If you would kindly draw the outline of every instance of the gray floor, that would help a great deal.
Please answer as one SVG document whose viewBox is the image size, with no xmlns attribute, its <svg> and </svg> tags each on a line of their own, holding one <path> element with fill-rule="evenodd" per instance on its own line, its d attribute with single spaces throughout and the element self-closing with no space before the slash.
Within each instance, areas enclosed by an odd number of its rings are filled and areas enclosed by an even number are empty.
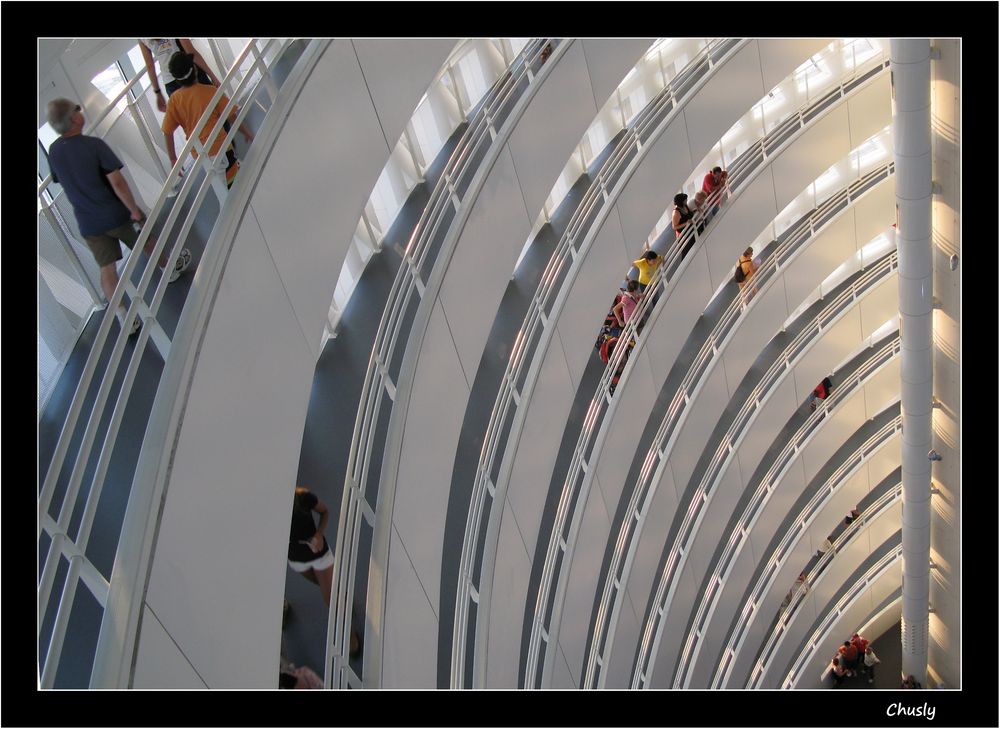
<svg viewBox="0 0 1000 729">
<path fill-rule="evenodd" d="M 336 337 L 328 341 L 316 365 L 300 455 L 297 484 L 315 492 L 330 511 L 327 540 L 334 544 L 356 414 L 374 340 L 387 298 L 402 258 L 400 252 L 411 236 L 448 159 L 467 127 L 463 124 L 454 132 L 425 174 L 425 181 L 414 188 L 386 236 L 382 250 L 370 259 L 341 317 Z M 285 594 L 291 606 L 291 613 L 283 633 L 286 655 L 296 665 L 307 665 L 322 675 L 325 660 L 328 611 L 317 586 L 287 568 Z M 365 618 L 364 605 L 362 601 L 355 605 L 353 624 L 363 640 Z M 359 568 L 355 595 L 365 595 L 367 571 Z M 366 554 L 370 549 L 371 531 L 363 529 L 360 550 Z M 352 660 L 352 667 L 360 674 L 361 664 Z M 381 462 L 380 453 L 373 453 L 373 462 Z M 434 251 L 429 251 L 428 262 L 434 261 Z M 394 370 L 400 363 L 395 360 L 389 369 Z M 409 322 L 404 321 L 403 330 L 408 330 Z M 375 494 L 369 493 L 372 504 Z"/>
</svg>

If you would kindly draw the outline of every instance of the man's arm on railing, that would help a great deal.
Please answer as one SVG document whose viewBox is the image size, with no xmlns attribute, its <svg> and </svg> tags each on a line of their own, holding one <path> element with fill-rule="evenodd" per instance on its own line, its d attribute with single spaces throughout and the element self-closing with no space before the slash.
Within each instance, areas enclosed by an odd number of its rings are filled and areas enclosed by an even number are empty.
<svg viewBox="0 0 1000 729">
<path fill-rule="evenodd" d="M 179 38 L 180 45 L 184 51 L 193 55 L 194 63 L 206 73 L 216 87 L 221 85 L 219 80 L 205 60 L 195 48 L 189 38 Z"/>
<path fill-rule="evenodd" d="M 155 62 L 149 49 L 140 39 L 139 46 L 146 65 L 146 69 L 156 98 L 156 105 L 160 112 L 166 112 L 166 100 L 159 84 L 155 71 Z"/>
</svg>

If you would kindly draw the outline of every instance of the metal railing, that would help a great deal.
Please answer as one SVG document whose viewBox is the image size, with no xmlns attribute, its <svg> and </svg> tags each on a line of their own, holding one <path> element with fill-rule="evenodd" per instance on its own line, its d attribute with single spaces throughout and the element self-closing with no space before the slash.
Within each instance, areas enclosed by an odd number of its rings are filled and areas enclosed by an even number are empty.
<svg viewBox="0 0 1000 729">
<path fill-rule="evenodd" d="M 250 109 L 265 89 L 273 102 L 277 87 L 264 60 L 266 54 L 279 59 L 289 42 L 251 40 L 240 53 L 186 142 L 152 209 L 103 316 L 78 383 L 38 498 L 38 537 L 45 533 L 51 538 L 38 587 L 38 613 L 39 631 L 51 598 L 60 557 L 68 559 L 70 568 L 58 602 L 58 607 L 41 678 L 42 687 L 53 686 L 78 583 L 82 580 L 104 610 L 110 584 L 85 555 L 116 441 L 142 358 L 150 341 L 165 361 L 169 356 L 171 339 L 157 319 L 168 281 L 167 270 L 150 291 L 161 253 L 172 263 L 182 248 L 209 189 L 216 191 L 221 207 L 227 195 L 225 179 L 213 170 L 215 161 L 199 138 L 211 114 L 227 89 L 232 89 L 229 102 L 208 137 L 212 141 L 225 134 L 219 154 L 223 155 Z M 169 192 L 181 173 L 183 162 L 193 150 L 199 153 L 174 202 L 136 284 L 131 281 L 143 257 L 139 255 L 164 211 Z M 71 517 L 84 484 L 85 471 L 96 455 L 96 461 L 88 485 L 81 523 L 74 537 L 69 534 Z M 131 300 L 115 338 L 110 330 L 118 308 L 127 292 Z M 68 479 L 57 518 L 48 513 L 60 481 Z M 223 124 L 235 105 L 235 98 L 246 98 L 229 133 L 223 133 Z M 105 115 L 132 89 L 140 75 L 135 76 L 106 110 Z M 127 333 L 134 318 L 141 317 L 143 326 L 133 341 Z M 80 424 L 83 428 L 75 456 L 66 461 Z M 97 387 L 95 400 L 86 413 L 86 397 L 93 387 Z M 128 342 L 134 341 L 130 359 L 121 372 Z M 190 211 L 179 223 L 181 210 L 190 197 Z M 107 363 L 100 362 L 108 344 L 112 347 Z M 252 57 L 252 64 L 243 74 L 239 66 Z M 251 77 L 259 70 L 260 79 L 251 87 Z M 113 395 L 115 404 L 109 414 L 106 409 Z M 39 188 L 40 194 L 52 178 L 47 178 Z M 175 238 L 167 252 L 167 239 Z"/>
<path fill-rule="evenodd" d="M 740 550 L 746 543 L 753 528 L 768 502 L 778 482 L 762 480 L 757 486 L 750 501 L 726 542 L 721 556 L 709 580 L 710 588 L 702 597 L 681 651 L 680 665 L 675 673 L 674 688 L 689 688 L 691 680 L 689 672 L 697 660 L 702 645 L 701 638 L 705 635 L 707 626 L 710 621 L 734 566 Z M 847 461 L 836 470 L 839 476 L 859 466 L 862 461 Z M 831 483 L 826 494 L 831 496 L 836 490 L 836 483 Z M 890 427 L 885 435 L 890 435 L 895 430 Z M 814 570 L 809 574 L 810 578 L 820 571 Z"/>
<path fill-rule="evenodd" d="M 689 554 L 702 519 L 708 511 L 707 507 L 723 473 L 734 455 L 748 423 L 747 418 L 738 414 L 717 448 L 689 504 L 683 520 L 671 547 L 651 602 L 652 608 L 646 620 L 631 683 L 633 688 L 641 688 L 647 683 L 672 600 L 676 590 L 679 576 Z M 761 480 L 769 492 L 775 488 L 795 459 L 828 417 L 835 406 L 857 391 L 900 351 L 900 339 L 896 337 L 859 367 L 808 417 L 775 458 Z M 894 251 L 889 258 L 894 267 L 896 255 Z"/>
<path fill-rule="evenodd" d="M 398 376 L 403 349 L 409 340 L 410 331 L 403 331 L 408 312 L 424 298 L 431 272 L 449 244 L 453 249 L 470 209 L 461 207 L 463 200 L 476 195 L 488 163 L 477 164 L 479 154 L 497 154 L 508 136 L 506 120 L 520 99 L 529 98 L 537 87 L 533 82 L 541 67 L 540 54 L 551 42 L 554 55 L 545 61 L 552 66 L 561 54 L 559 39 L 542 38 L 526 45 L 486 95 L 447 162 L 407 244 L 378 326 L 362 390 L 349 455 L 336 537 L 334 581 L 328 629 L 325 673 L 327 686 L 361 688 L 363 681 L 350 666 L 346 649 L 350 644 L 351 619 L 357 570 L 371 561 L 371 553 L 360 554 L 362 523 L 375 528 L 381 469 L 380 462 L 373 463 L 373 455 L 379 436 L 379 423 L 392 409 L 397 394 L 393 368 Z M 433 244 L 443 236 L 448 237 L 439 248 Z M 497 130 L 498 117 L 502 124 Z"/>
<path fill-rule="evenodd" d="M 550 626 L 547 630 L 544 619 L 552 596 L 553 581 L 557 582 L 555 602 L 560 603 L 565 592 L 565 569 L 555 574 L 558 558 L 574 540 L 579 527 L 580 510 L 573 508 L 589 490 L 588 461 L 603 445 L 615 406 L 609 386 L 618 372 L 626 381 L 632 369 L 626 365 L 629 347 L 617 347 L 608 363 L 596 388 L 565 480 L 542 574 L 541 587 L 537 598 L 528 658 L 528 675 L 534 680 L 541 643 L 546 641 L 545 635 L 555 632 Z M 888 67 L 888 62 L 880 59 L 840 84 L 834 90 L 793 112 L 789 118 L 741 154 L 730 166 L 727 187 L 715 194 L 739 196 L 758 175 L 764 164 L 785 150 L 808 123 L 815 120 L 834 103 Z M 715 226 L 707 227 L 701 235 L 693 224 L 678 240 L 674 248 L 665 256 L 646 289 L 645 294 L 619 338 L 619 342 L 636 342 L 641 346 L 642 340 L 637 338 L 637 329 L 651 311 L 649 327 L 665 308 L 667 296 L 661 296 L 667 283 L 682 273 L 681 252 L 691 243 L 704 239 Z M 705 205 L 708 210 L 715 206 L 718 200 L 710 198 Z M 553 606 L 551 612 L 558 624 L 558 611 Z M 728 206 L 714 216 L 712 223 L 727 210 Z M 775 258 L 775 266 L 784 263 Z M 570 517 L 568 535 L 565 528 Z"/>
<path fill-rule="evenodd" d="M 732 675 L 734 659 L 741 651 L 749 634 L 750 627 L 759 614 L 759 610 L 777 577 L 779 571 L 791 555 L 792 550 L 807 533 L 809 528 L 822 509 L 834 495 L 841 484 L 848 478 L 875 453 L 887 444 L 901 429 L 901 418 L 897 417 L 861 445 L 830 477 L 795 518 L 793 524 L 786 532 L 768 560 L 761 563 L 767 566 L 754 584 L 744 608 L 730 633 L 729 638 L 722 652 L 723 657 L 716 669 L 711 688 L 723 688 Z"/>
<path fill-rule="evenodd" d="M 813 566 L 802 572 L 810 590 L 816 586 L 835 556 L 859 536 L 863 527 L 872 523 L 902 498 L 902 482 L 899 481 L 874 500 L 865 511 L 831 542 L 832 546 Z M 752 680 L 757 682 L 758 687 L 788 633 L 788 629 L 808 594 L 808 590 L 798 589 L 791 595 L 791 599 L 779 609 L 762 645 L 755 659 Z M 898 416 L 873 435 L 850 459 L 862 464 L 876 451 L 902 429 L 902 417 Z M 849 468 L 840 468 L 824 485 L 816 497 L 825 504 L 829 498 L 846 480 L 856 468 L 843 464 Z"/>
<path fill-rule="evenodd" d="M 690 403 L 699 393 L 723 350 L 742 319 L 744 306 L 742 294 L 738 293 L 722 315 L 697 354 L 671 400 L 650 447 L 630 499 L 626 517 L 620 528 L 608 575 L 604 584 L 585 667 L 585 685 L 594 685 L 599 664 L 607 658 L 609 624 L 614 624 L 621 605 L 621 584 L 630 569 L 641 531 L 642 517 L 656 492 L 656 484 L 690 411 Z M 834 194 L 784 234 L 784 239 L 753 276 L 752 284 L 766 286 L 793 261 L 805 244 L 825 230 L 828 225 L 875 186 L 893 174 L 893 163 L 889 162 Z M 760 408 L 783 377 L 804 353 L 814 337 L 828 327 L 843 310 L 843 295 L 829 304 L 788 346 L 763 376 L 748 398 L 755 406 L 745 414 L 749 417 Z"/>
<path fill-rule="evenodd" d="M 477 603 L 484 612 L 489 600 L 490 584 L 475 584 L 476 566 L 480 575 L 491 575 L 495 549 L 493 545 L 498 528 L 492 507 L 496 500 L 496 482 L 505 483 L 512 464 L 512 454 L 506 446 L 520 430 L 527 408 L 521 408 L 521 389 L 530 390 L 540 370 L 540 358 L 533 355 L 544 350 L 543 335 L 551 337 L 550 318 L 561 309 L 575 276 L 574 267 L 580 265 L 597 229 L 612 207 L 617 195 L 643 157 L 643 148 L 656 140 L 692 95 L 706 83 L 718 66 L 742 48 L 746 40 L 729 39 L 712 41 L 657 94 L 629 126 L 599 169 L 593 175 L 594 179 L 571 216 L 545 268 L 507 363 L 484 437 L 467 519 L 460 562 L 453 633 L 451 687 L 462 687 L 467 666 L 467 642 L 471 606 Z M 482 636 L 476 620 L 476 652 L 473 656 L 474 671 L 482 672 Z M 483 519 L 488 519 L 484 546 L 480 547 Z M 510 429 L 505 428 L 512 417 L 516 421 Z"/>
<path fill-rule="evenodd" d="M 885 542 L 890 544 L 894 539 L 899 542 L 866 570 L 850 589 L 844 592 L 833 608 L 805 642 L 804 649 L 800 651 L 791 669 L 782 682 L 782 688 L 791 689 L 820 645 L 834 628 L 836 622 L 872 584 L 888 572 L 893 565 L 902 558 L 901 529 Z"/>
</svg>

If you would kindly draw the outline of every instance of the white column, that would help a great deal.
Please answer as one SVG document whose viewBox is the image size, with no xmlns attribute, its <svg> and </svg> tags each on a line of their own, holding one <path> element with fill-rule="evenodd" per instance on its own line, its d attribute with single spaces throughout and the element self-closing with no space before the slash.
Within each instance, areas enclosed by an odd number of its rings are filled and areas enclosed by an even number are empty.
<svg viewBox="0 0 1000 729">
<path fill-rule="evenodd" d="M 899 257 L 899 301 L 901 345 L 902 469 L 903 474 L 902 675 L 912 675 L 925 685 L 927 668 L 931 492 L 931 463 L 927 456 L 932 447 L 932 264 L 931 231 L 932 174 L 930 98 L 930 39 L 905 40 L 891 39 L 891 55 L 894 153 L 896 169 L 897 241 Z"/>
</svg>

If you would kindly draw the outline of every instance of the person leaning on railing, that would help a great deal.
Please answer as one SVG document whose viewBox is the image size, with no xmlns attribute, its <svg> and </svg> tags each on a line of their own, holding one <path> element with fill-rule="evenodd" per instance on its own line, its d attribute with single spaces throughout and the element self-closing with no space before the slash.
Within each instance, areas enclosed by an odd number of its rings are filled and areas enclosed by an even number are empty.
<svg viewBox="0 0 1000 729">
<path fill-rule="evenodd" d="M 656 269 L 662 260 L 656 252 L 652 250 L 648 250 L 637 260 L 633 261 L 633 266 L 635 266 L 639 273 L 638 283 L 640 293 L 644 293 L 651 280 Z"/>
<path fill-rule="evenodd" d="M 694 226 L 693 221 L 695 214 L 690 208 L 687 203 L 688 197 L 686 193 L 679 193 L 673 197 L 674 207 L 671 218 L 671 223 L 679 242 L 686 233 L 688 238 L 681 252 L 681 261 L 684 258 L 694 243 L 695 239 L 693 234 L 689 232 Z"/>
<path fill-rule="evenodd" d="M 724 189 L 727 183 L 728 177 L 728 171 L 723 170 L 720 166 L 716 166 L 706 174 L 703 180 L 702 190 L 710 198 L 714 193 L 721 190 L 711 210 L 712 215 L 717 213 L 725 195 Z"/>
<path fill-rule="evenodd" d="M 702 234 L 708 221 L 711 217 L 711 213 L 708 208 L 707 203 L 707 195 L 703 190 L 698 190 L 695 195 L 690 206 L 695 214 L 694 219 L 697 225 L 697 235 Z"/>
<path fill-rule="evenodd" d="M 61 135 L 49 148 L 49 161 L 53 182 L 60 184 L 73 207 L 80 231 L 100 268 L 101 289 L 110 302 L 119 281 L 116 263 L 122 258 L 120 243 L 132 248 L 139 238 L 139 229 L 146 219 L 121 171 L 123 164 L 103 139 L 82 134 L 85 121 L 80 105 L 64 98 L 58 98 L 48 103 L 47 118 L 52 128 Z M 170 273 L 169 282 L 175 281 L 191 262 L 190 251 L 183 249 Z M 141 321 L 137 316 L 130 325 L 129 336 L 135 334 L 141 326 Z M 150 236 L 144 250 L 150 256 L 157 240 Z M 124 306 L 120 305 L 116 315 L 124 328 Z M 159 259 L 160 268 L 165 267 L 168 261 L 164 252 Z"/>
<path fill-rule="evenodd" d="M 189 139 L 199 120 L 208 107 L 216 91 L 215 87 L 197 82 L 193 55 L 186 53 L 175 53 L 168 64 L 171 73 L 182 86 L 169 99 L 162 127 L 169 158 L 172 166 L 176 164 L 177 158 L 173 137 L 175 129 L 180 125 Z M 200 142 L 207 146 L 210 135 L 230 100 L 223 93 L 199 135 Z M 219 160 L 227 162 L 225 172 L 227 186 L 231 187 L 240 166 L 231 143 Z M 221 129 L 207 151 L 211 157 L 216 158 L 227 133 Z M 254 136 L 245 123 L 241 123 L 239 129 L 249 144 Z M 228 121 L 235 121 L 239 109 L 235 105 L 228 116 Z M 193 149 L 192 155 L 197 156 Z"/>
<path fill-rule="evenodd" d="M 753 247 L 747 247 L 738 261 L 734 278 L 739 287 L 744 303 L 752 296 L 756 294 L 758 290 L 755 284 L 751 286 L 748 293 L 745 293 L 747 284 L 749 284 L 758 268 L 757 264 L 753 259 Z"/>
<path fill-rule="evenodd" d="M 198 83 L 220 86 L 220 81 L 188 38 L 139 38 L 139 46 L 146 65 L 146 70 L 153 89 L 159 111 L 166 112 L 168 97 L 182 85 L 170 73 L 168 65 L 170 59 L 176 52 L 186 52 L 192 55 L 197 72 Z M 161 77 L 163 84 L 162 91 L 155 70 L 155 62 L 159 63 Z"/>
</svg>

